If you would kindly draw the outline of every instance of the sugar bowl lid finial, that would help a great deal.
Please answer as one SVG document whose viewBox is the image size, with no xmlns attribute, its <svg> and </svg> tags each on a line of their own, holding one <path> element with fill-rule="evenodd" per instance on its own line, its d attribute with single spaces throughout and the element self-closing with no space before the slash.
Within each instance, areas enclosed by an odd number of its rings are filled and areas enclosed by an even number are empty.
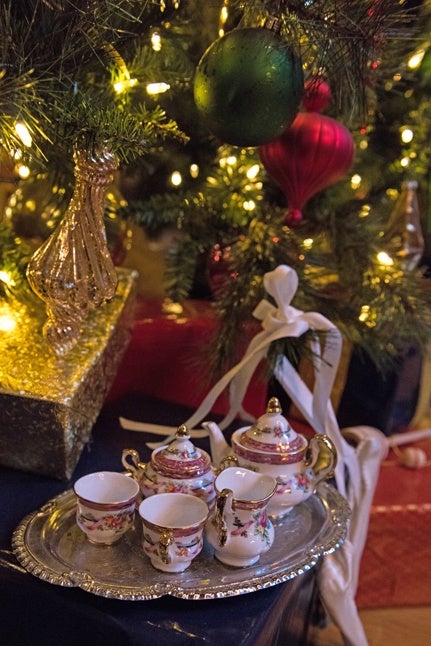
<svg viewBox="0 0 431 646">
<path fill-rule="evenodd" d="M 266 413 L 269 414 L 281 414 L 282 410 L 280 402 L 278 398 L 276 397 L 271 397 L 268 402 L 267 404 Z"/>
<path fill-rule="evenodd" d="M 181 424 L 178 428 L 175 434 L 176 438 L 180 438 L 189 437 L 189 432 L 185 424 Z"/>
</svg>

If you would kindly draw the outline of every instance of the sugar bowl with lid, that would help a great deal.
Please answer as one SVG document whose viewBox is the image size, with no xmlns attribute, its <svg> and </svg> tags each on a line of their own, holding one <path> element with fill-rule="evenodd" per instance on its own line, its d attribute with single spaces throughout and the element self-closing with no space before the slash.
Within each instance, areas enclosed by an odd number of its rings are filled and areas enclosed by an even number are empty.
<svg viewBox="0 0 431 646">
<path fill-rule="evenodd" d="M 229 453 L 236 457 L 240 466 L 274 477 L 277 482 L 276 492 L 268 504 L 268 514 L 274 518 L 280 518 L 287 514 L 294 506 L 304 501 L 313 493 L 320 482 L 332 476 L 336 463 L 336 450 L 332 442 L 326 435 L 316 434 L 309 439 L 295 431 L 282 413 L 280 401 L 275 396 L 268 401 L 266 413 L 257 419 L 253 426 L 240 428 L 232 433 L 231 448 L 227 443 L 220 428 L 212 421 L 203 423 L 210 435 L 211 451 L 215 465 L 221 462 Z"/>
<path fill-rule="evenodd" d="M 174 440 L 169 444 L 153 449 L 149 463 L 141 463 L 138 452 L 134 449 L 124 449 L 122 453 L 122 464 L 139 483 L 141 492 L 146 497 L 159 493 L 184 493 L 194 495 L 200 498 L 211 508 L 216 495 L 214 486 L 215 474 L 209 454 L 205 451 L 195 446 L 190 440 L 188 429 L 183 423 L 177 429 Z"/>
</svg>

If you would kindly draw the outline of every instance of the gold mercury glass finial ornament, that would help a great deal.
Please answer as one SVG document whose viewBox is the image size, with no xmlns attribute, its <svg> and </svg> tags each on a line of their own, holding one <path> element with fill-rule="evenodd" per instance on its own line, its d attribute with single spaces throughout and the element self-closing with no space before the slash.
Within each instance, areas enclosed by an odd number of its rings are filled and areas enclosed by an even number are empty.
<svg viewBox="0 0 431 646">
<path fill-rule="evenodd" d="M 108 185 L 112 182 L 117 164 L 116 158 L 106 146 L 91 152 L 76 147 L 74 154 L 75 187 L 71 200 L 59 226 L 41 247 L 35 252 L 27 268 L 27 277 L 31 287 L 45 303 L 48 317 L 43 330 L 44 336 L 57 355 L 64 355 L 75 345 L 81 335 L 81 326 L 91 310 L 103 304 L 115 295 L 117 283 L 117 274 L 108 248 L 104 223 L 104 199 Z"/>
<path fill-rule="evenodd" d="M 404 271 L 413 271 L 418 265 L 422 257 L 425 247 L 417 196 L 418 181 L 407 181 L 402 184 L 401 192 L 390 215 L 389 220 L 384 235 L 384 239 L 391 241 L 391 245 L 395 248 L 396 256 Z"/>
</svg>

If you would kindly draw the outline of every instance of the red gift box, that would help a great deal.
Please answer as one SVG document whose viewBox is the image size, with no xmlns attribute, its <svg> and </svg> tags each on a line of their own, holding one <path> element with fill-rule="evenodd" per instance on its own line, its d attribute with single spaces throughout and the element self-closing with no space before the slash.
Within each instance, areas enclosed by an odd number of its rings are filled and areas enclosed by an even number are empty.
<svg viewBox="0 0 431 646">
<path fill-rule="evenodd" d="M 361 562 L 360 577 L 356 600 L 359 609 L 381 607 L 411 606 L 431 605 L 431 464 L 419 469 L 409 469 L 400 465 L 397 455 L 392 452 L 382 464 L 371 510 L 367 540 Z M 431 440 L 424 440 L 411 445 L 425 451 L 429 460 L 431 456 Z"/>
<path fill-rule="evenodd" d="M 217 315 L 209 301 L 189 300 L 182 306 L 184 311 L 177 311 L 178 305 L 170 305 L 159 299 L 148 299 L 138 298 L 135 310 L 132 338 L 118 371 L 117 376 L 109 395 L 109 400 L 133 392 L 179 404 L 196 409 L 217 379 L 211 372 L 211 345 L 216 333 L 218 322 Z M 258 368 L 251 381 L 244 399 L 244 409 L 257 417 L 265 412 L 267 400 L 267 383 L 264 377 L 264 372 Z M 228 393 L 226 390 L 216 402 L 212 412 L 225 415 L 228 411 Z M 243 336 L 246 344 L 258 330 L 250 328 L 250 333 Z M 242 348 L 237 351 L 242 352 L 246 348 Z"/>
</svg>

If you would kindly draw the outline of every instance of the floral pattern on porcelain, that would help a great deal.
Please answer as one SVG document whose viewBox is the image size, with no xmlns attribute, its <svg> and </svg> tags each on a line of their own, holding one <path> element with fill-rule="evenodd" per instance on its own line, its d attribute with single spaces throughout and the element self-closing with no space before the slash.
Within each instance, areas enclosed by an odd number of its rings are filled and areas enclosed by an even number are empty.
<svg viewBox="0 0 431 646">
<path fill-rule="evenodd" d="M 153 450 L 150 461 L 146 463 L 141 463 L 137 451 L 133 449 L 123 449 L 122 462 L 125 467 L 139 483 L 142 494 L 146 497 L 159 493 L 184 493 L 193 495 L 203 500 L 207 505 L 211 506 L 215 498 L 214 482 L 215 474 L 209 454 L 193 445 L 185 425 L 180 425 L 177 430 L 175 440 L 170 444 Z"/>
<path fill-rule="evenodd" d="M 77 524 L 83 531 L 87 532 L 88 538 L 94 542 L 114 542 L 122 536 L 134 523 L 135 509 L 135 504 L 121 511 L 113 513 L 96 512 L 92 513 L 87 510 L 83 513 L 78 502 L 76 517 Z"/>
<path fill-rule="evenodd" d="M 198 479 L 187 479 L 177 480 L 160 475 L 149 465 L 142 476 L 140 483 L 141 492 L 145 497 L 158 493 L 185 493 L 197 496 L 205 502 L 210 505 L 215 497 L 214 482 L 214 478 L 212 474 Z"/>
<path fill-rule="evenodd" d="M 314 483 L 314 474 L 311 469 L 307 469 L 303 472 L 297 472 L 288 478 L 278 477 L 277 480 L 277 485 L 276 494 L 290 493 L 296 490 L 305 493 L 312 492 Z"/>
<path fill-rule="evenodd" d="M 181 543 L 175 542 L 175 554 L 177 558 L 190 560 L 196 557 L 201 551 L 203 547 L 203 538 L 202 535 L 195 537 L 188 543 Z M 143 537 L 143 549 L 145 553 L 150 559 L 152 558 L 159 557 L 159 540 L 157 539 L 147 532 L 144 532 Z"/>
<path fill-rule="evenodd" d="M 233 514 L 232 526 L 236 528 L 230 531 L 231 536 L 240 536 L 246 539 L 250 538 L 248 529 L 253 528 L 253 535 L 263 539 L 269 548 L 272 544 L 271 537 L 271 529 L 272 527 L 266 510 L 259 510 L 252 514 L 252 518 L 243 523 L 238 515 Z"/>
</svg>

